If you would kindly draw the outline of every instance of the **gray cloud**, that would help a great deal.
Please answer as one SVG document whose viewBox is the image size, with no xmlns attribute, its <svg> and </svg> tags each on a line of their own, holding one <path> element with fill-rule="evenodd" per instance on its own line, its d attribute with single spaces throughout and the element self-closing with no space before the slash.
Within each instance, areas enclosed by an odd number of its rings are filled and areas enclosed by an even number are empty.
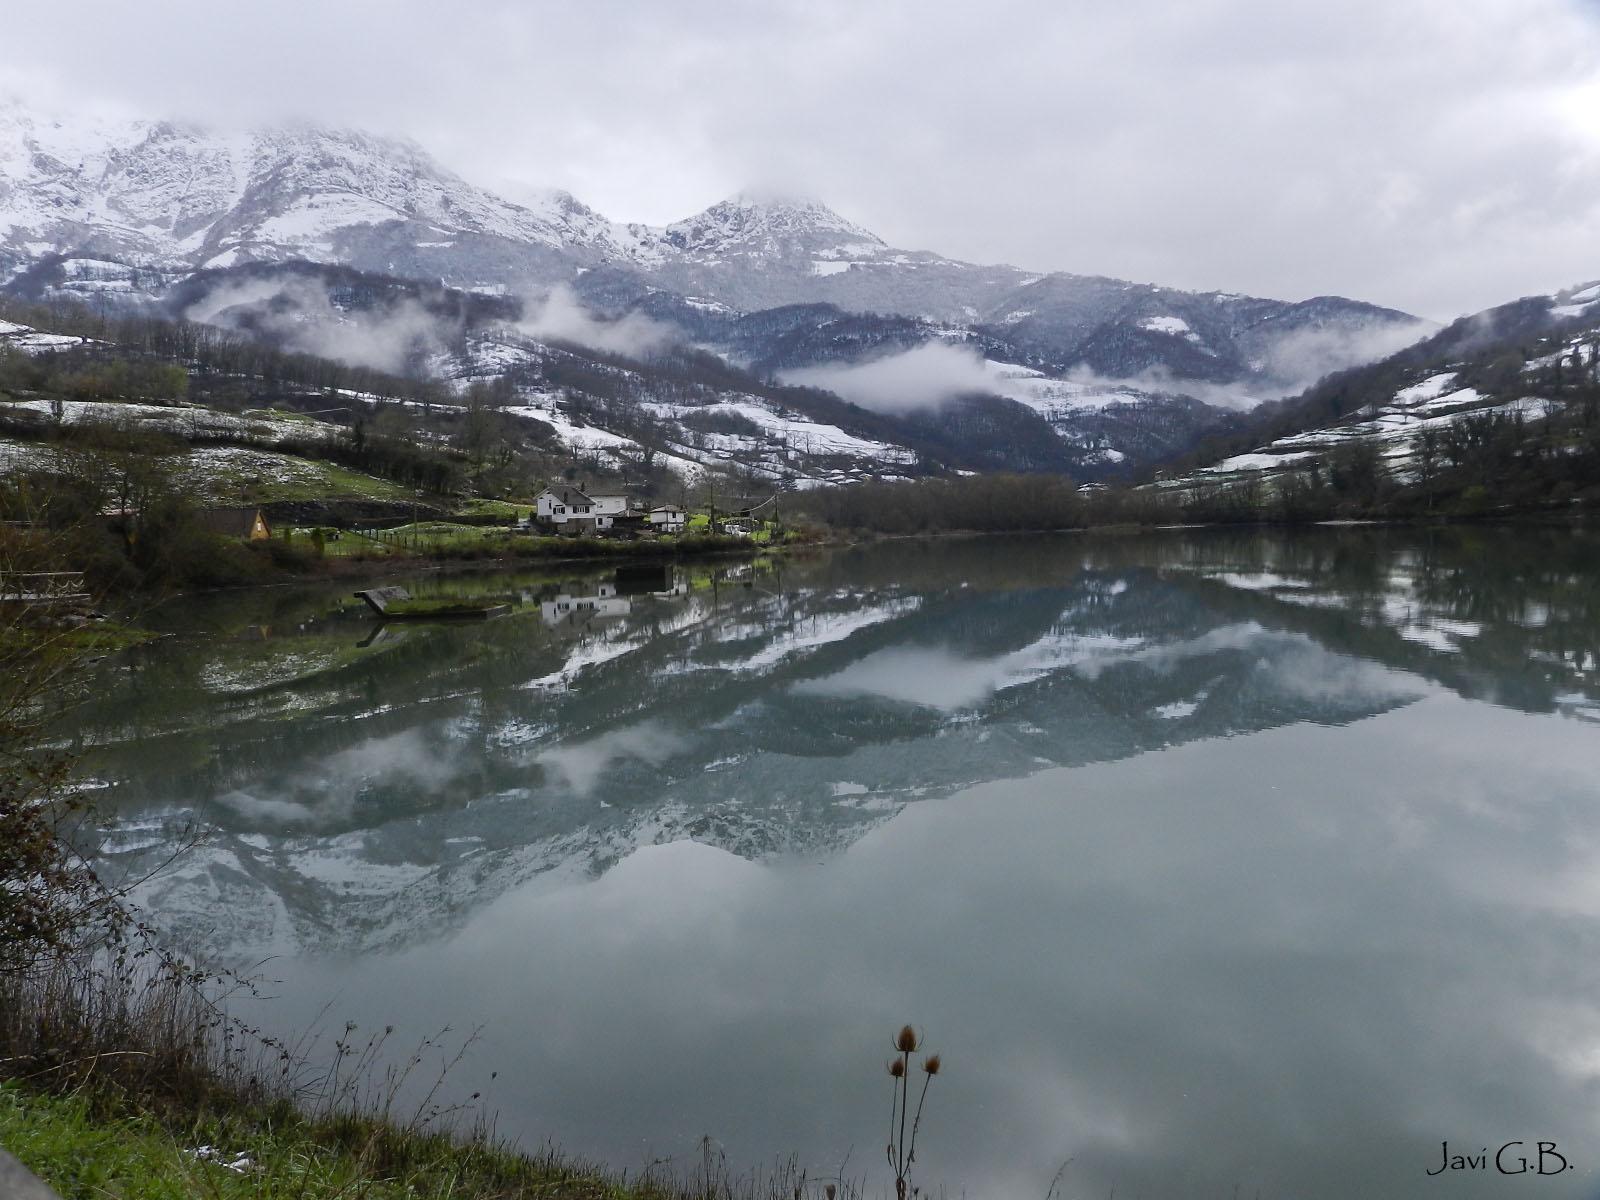
<svg viewBox="0 0 1600 1200">
<path fill-rule="evenodd" d="M 748 183 L 796 181 L 897 244 L 963 257 L 1293 298 L 1335 292 L 1395 305 L 1438 319 L 1593 275 L 1600 244 L 1600 17 L 1588 0 L 1361 0 L 1313 6 L 1243 0 L 1077 5 L 1011 0 L 976 6 L 945 0 L 815 0 L 739 6 L 713 0 L 602 0 L 582 6 L 486 0 L 460 20 L 421 0 L 374 8 L 287 0 L 268 9 L 235 10 L 183 0 L 127 5 L 102 0 L 77 5 L 70 45 L 48 5 L 13 5 L 0 55 L 0 87 L 45 103 L 89 102 L 232 123 L 299 114 L 413 137 L 471 179 L 509 191 L 562 185 L 616 219 L 661 222 L 684 216 Z"/>
<path fill-rule="evenodd" d="M 1382 359 L 1436 332 L 1438 326 L 1426 321 L 1357 327 L 1308 327 L 1285 332 L 1265 342 L 1258 350 L 1262 377 L 1238 383 L 1221 384 L 1176 377 L 1170 369 L 1159 365 L 1126 377 L 1108 377 L 1083 366 L 1067 372 L 1070 380 L 1100 389 L 1130 388 L 1150 392 L 1187 395 L 1218 407 L 1248 410 L 1267 400 L 1297 394 L 1332 372 Z"/>
<path fill-rule="evenodd" d="M 1436 327 L 1426 322 L 1354 329 L 1307 327 L 1281 335 L 1268 344 L 1263 356 L 1266 372 L 1281 385 L 1281 394 L 1296 393 L 1331 372 L 1384 358 L 1434 332 Z"/>
<path fill-rule="evenodd" d="M 939 342 L 928 342 L 911 349 L 858 363 L 833 363 L 782 371 L 782 382 L 825 389 L 851 402 L 879 412 L 893 413 L 933 407 L 964 393 L 1001 391 L 999 382 L 972 350 Z"/>
<path fill-rule="evenodd" d="M 292 350 L 395 373 L 402 372 L 413 355 L 438 350 L 444 346 L 450 330 L 419 303 L 408 299 L 381 309 L 348 312 L 334 307 L 324 286 L 307 279 L 247 280 L 219 286 L 184 311 L 188 319 L 229 329 L 241 328 L 247 320 L 253 328 L 270 332 Z"/>
<path fill-rule="evenodd" d="M 1266 379 L 1236 384 L 1214 384 L 1176 377 L 1164 366 L 1113 379 L 1082 366 L 1067 373 L 1070 380 L 1100 389 L 1130 388 L 1150 392 L 1188 395 L 1219 407 L 1250 409 L 1266 399 L 1295 394 L 1332 371 L 1382 358 L 1434 331 L 1434 325 L 1422 322 L 1356 329 L 1340 328 L 1305 328 L 1286 333 L 1267 342 L 1261 353 Z M 1027 400 L 1026 389 L 1007 379 L 970 347 L 931 340 L 911 349 L 857 362 L 837 362 L 781 371 L 782 382 L 825 389 L 863 407 L 887 414 L 935 407 L 959 395 L 981 392 Z"/>
<path fill-rule="evenodd" d="M 616 320 L 601 320 L 584 307 L 569 287 L 562 285 L 554 288 L 533 310 L 518 327 L 521 332 L 534 337 L 569 341 L 600 351 L 638 357 L 659 349 L 675 339 L 675 331 L 667 325 L 637 313 L 629 313 Z"/>
</svg>

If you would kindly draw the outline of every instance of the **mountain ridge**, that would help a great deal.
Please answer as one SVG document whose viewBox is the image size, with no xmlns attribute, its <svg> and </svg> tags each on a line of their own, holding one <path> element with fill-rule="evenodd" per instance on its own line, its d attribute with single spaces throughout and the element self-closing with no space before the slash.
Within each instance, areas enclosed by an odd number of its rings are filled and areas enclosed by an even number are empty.
<svg viewBox="0 0 1600 1200">
<path fill-rule="evenodd" d="M 1118 469 L 1177 451 L 1260 399 L 1294 392 L 1331 370 L 1376 358 L 1431 328 L 1402 312 L 1333 296 L 1289 302 L 1222 292 L 1198 293 L 1104 277 L 967 263 L 927 251 L 899 250 L 814 197 L 744 191 L 666 227 L 620 224 L 555 188 L 517 204 L 454 174 L 413 141 L 303 123 L 243 132 L 215 132 L 188 121 L 50 119 L 15 103 L 0 106 L 0 292 L 28 299 L 72 298 L 96 306 L 146 306 L 247 332 L 324 329 L 298 348 L 388 370 L 432 370 L 439 357 L 395 349 L 458 341 L 461 327 L 426 332 L 417 309 L 390 305 L 400 327 L 369 331 L 389 350 L 375 362 L 370 337 L 351 339 L 350 288 L 300 273 L 276 286 L 262 273 L 303 263 L 364 273 L 358 292 L 408 280 L 522 306 L 529 314 L 520 335 L 584 341 L 609 352 L 672 340 L 712 352 L 770 382 L 786 373 L 828 367 L 827 388 L 869 409 L 879 402 L 854 384 L 905 354 L 908 380 L 889 401 L 909 443 L 961 444 L 974 428 L 998 439 L 999 452 L 980 456 L 983 469 Z M 502 375 L 526 355 L 498 343 L 452 363 L 446 381 Z M 606 321 L 641 335 L 624 346 Z M 1119 415 L 1101 419 L 1108 398 Z"/>
<path fill-rule="evenodd" d="M 194 270 L 302 258 L 477 290 L 533 294 L 602 265 L 636 274 L 639 290 L 660 287 L 746 311 L 818 300 L 855 312 L 899 313 L 945 322 L 1017 325 L 1050 351 L 1070 350 L 1076 339 L 1042 334 L 1041 328 L 1102 311 L 1118 292 L 1139 296 L 1148 308 L 1159 295 L 1209 307 L 1290 303 L 1215 293 L 1193 293 L 1114 279 L 963 262 L 930 251 L 898 249 L 815 198 L 744 191 L 661 228 L 612 220 L 559 188 L 531 194 L 528 204 L 515 203 L 454 174 L 414 141 L 304 123 L 222 134 L 191 122 L 89 119 L 78 122 L 39 116 L 14 103 L 0 106 L 0 277 L 9 284 L 52 252 L 76 263 L 77 292 L 136 295 Z M 1415 320 L 1394 310 L 1339 298 L 1347 316 L 1387 324 Z M 118 265 L 144 269 L 141 287 L 110 269 Z"/>
</svg>

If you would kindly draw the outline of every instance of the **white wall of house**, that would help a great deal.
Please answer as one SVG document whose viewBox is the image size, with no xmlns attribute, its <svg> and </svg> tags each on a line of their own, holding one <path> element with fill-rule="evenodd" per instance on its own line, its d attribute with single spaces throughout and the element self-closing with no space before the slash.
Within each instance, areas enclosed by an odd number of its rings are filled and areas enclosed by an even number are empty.
<svg viewBox="0 0 1600 1200">
<path fill-rule="evenodd" d="M 596 516 L 594 500 L 576 489 L 547 489 L 536 498 L 535 511 L 538 518 L 559 525 L 578 518 L 591 519 Z"/>
<path fill-rule="evenodd" d="M 683 509 L 672 506 L 663 506 L 652 510 L 649 515 L 652 528 L 660 532 L 682 532 L 685 522 L 685 514 Z"/>
</svg>

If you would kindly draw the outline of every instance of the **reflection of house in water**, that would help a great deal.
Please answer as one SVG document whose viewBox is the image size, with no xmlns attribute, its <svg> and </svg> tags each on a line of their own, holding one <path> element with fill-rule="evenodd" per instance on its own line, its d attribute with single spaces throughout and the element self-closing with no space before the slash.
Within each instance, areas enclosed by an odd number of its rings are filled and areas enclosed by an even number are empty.
<svg viewBox="0 0 1600 1200">
<path fill-rule="evenodd" d="M 595 621 L 629 616 L 633 610 L 632 598 L 645 596 L 663 599 L 681 598 L 690 594 L 691 589 L 686 577 L 670 564 L 647 564 L 619 567 L 612 580 L 604 582 L 574 580 L 569 582 L 564 590 L 553 597 L 537 598 L 533 593 L 523 592 L 523 603 L 538 603 L 544 623 L 549 626 L 583 626 Z"/>
<path fill-rule="evenodd" d="M 541 615 L 546 625 L 584 624 L 597 619 L 606 619 L 628 616 L 633 606 L 628 598 L 617 594 L 617 586 L 613 583 L 596 584 L 593 594 L 579 595 L 563 593 L 541 602 Z"/>
<path fill-rule="evenodd" d="M 546 626 L 577 626 L 601 619 L 618 618 L 634 611 L 633 597 L 655 597 L 661 600 L 672 600 L 690 594 L 690 583 L 684 574 L 669 563 L 647 563 L 637 566 L 619 566 L 612 582 L 590 582 L 567 584 L 572 589 L 538 603 Z"/>
<path fill-rule="evenodd" d="M 615 574 L 615 592 L 625 596 L 674 594 L 673 587 L 676 572 L 670 564 L 627 565 L 619 567 Z"/>
</svg>

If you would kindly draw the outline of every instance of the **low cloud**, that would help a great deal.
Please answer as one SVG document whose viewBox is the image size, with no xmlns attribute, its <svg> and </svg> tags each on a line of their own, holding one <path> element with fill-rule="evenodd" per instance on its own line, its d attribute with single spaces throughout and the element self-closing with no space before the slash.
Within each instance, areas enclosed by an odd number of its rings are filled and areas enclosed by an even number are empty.
<svg viewBox="0 0 1600 1200">
<path fill-rule="evenodd" d="M 1103 390 L 1131 389 L 1150 393 L 1187 396 L 1216 407 L 1242 411 L 1254 408 L 1266 401 L 1299 394 L 1330 373 L 1381 360 L 1438 331 L 1432 322 L 1419 320 L 1378 323 L 1355 327 L 1344 326 L 1306 327 L 1265 339 L 1255 350 L 1258 375 L 1238 381 L 1222 383 L 1184 378 L 1159 365 L 1130 375 L 1116 377 L 1104 376 L 1086 367 L 1072 368 L 1065 377 L 1070 381 Z"/>
<path fill-rule="evenodd" d="M 443 349 L 456 331 L 412 298 L 371 310 L 345 310 L 334 306 L 325 287 L 315 279 L 245 280 L 220 286 L 184 310 L 186 319 L 273 339 L 290 350 L 393 373 L 403 373 L 414 359 Z"/>
<path fill-rule="evenodd" d="M 938 342 L 928 342 L 909 350 L 858 363 L 834 363 L 783 371 L 779 378 L 785 383 L 824 389 L 862 407 L 887 414 L 936 407 L 957 396 L 979 392 L 994 393 L 1001 390 L 1000 383 L 982 359 L 970 349 Z"/>
<path fill-rule="evenodd" d="M 575 343 L 595 350 L 637 358 L 651 354 L 677 339 L 676 331 L 670 326 L 637 313 L 629 313 L 616 320 L 603 320 L 585 308 L 570 288 L 565 284 L 556 286 L 533 312 L 517 326 L 520 332 L 535 338 L 560 340 Z"/>
<path fill-rule="evenodd" d="M 1431 322 L 1415 321 L 1352 327 L 1304 328 L 1266 340 L 1258 351 L 1260 376 L 1225 384 L 1185 378 L 1160 365 L 1122 377 L 1105 376 L 1083 366 L 1065 372 L 1066 380 L 1105 392 L 1124 390 L 1172 396 L 1188 396 L 1214 406 L 1237 410 L 1252 409 L 1267 400 L 1297 394 L 1329 373 L 1385 358 L 1437 330 Z M 861 362 L 824 364 L 782 371 L 781 382 L 826 389 L 862 407 L 891 414 L 936 407 L 955 397 L 979 392 L 1029 401 L 1029 390 L 967 346 L 931 341 L 908 350 Z"/>
<path fill-rule="evenodd" d="M 1249 382 L 1224 384 L 1178 377 L 1165 367 L 1151 367 L 1132 375 L 1113 377 L 1100 374 L 1087 367 L 1079 366 L 1068 371 L 1064 377 L 1071 382 L 1103 392 L 1132 391 L 1164 396 L 1187 396 L 1213 406 L 1237 410 L 1247 410 L 1281 394 L 1280 390 Z"/>
<path fill-rule="evenodd" d="M 1281 389 L 1278 394 L 1295 394 L 1330 373 L 1386 358 L 1436 331 L 1437 326 L 1426 321 L 1375 324 L 1358 327 L 1307 327 L 1281 335 L 1267 344 L 1263 358 L 1264 371 Z"/>
</svg>

